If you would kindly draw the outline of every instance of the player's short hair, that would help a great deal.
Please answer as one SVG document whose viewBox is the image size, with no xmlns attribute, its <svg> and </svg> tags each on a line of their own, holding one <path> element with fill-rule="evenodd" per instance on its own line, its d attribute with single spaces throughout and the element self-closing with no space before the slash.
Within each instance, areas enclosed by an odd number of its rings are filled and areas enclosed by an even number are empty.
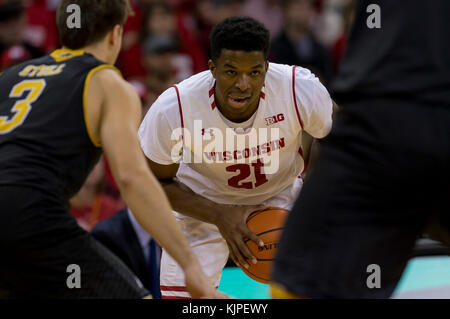
<svg viewBox="0 0 450 319">
<path fill-rule="evenodd" d="M 266 60 L 269 50 L 270 34 L 263 24 L 252 18 L 248 17 L 230 17 L 217 24 L 213 29 L 210 36 L 211 46 L 211 59 L 214 61 L 220 56 L 222 49 L 245 51 L 247 52 L 254 51 L 262 51 Z"/>
<path fill-rule="evenodd" d="M 59 33 L 59 37 L 62 45 L 70 49 L 78 49 L 92 44 L 101 40 L 117 25 L 123 26 L 126 20 L 132 11 L 128 0 L 61 0 L 57 10 L 56 20 Z M 81 17 L 80 16 L 81 24 L 80 28 L 71 28 L 68 21 L 73 11 L 66 9 L 71 5 L 78 5 L 80 9 Z"/>
</svg>

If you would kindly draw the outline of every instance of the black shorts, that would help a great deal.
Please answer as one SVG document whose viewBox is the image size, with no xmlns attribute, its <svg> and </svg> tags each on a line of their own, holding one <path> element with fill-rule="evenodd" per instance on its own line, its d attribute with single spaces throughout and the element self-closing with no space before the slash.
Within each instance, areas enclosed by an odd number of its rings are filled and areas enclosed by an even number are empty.
<svg viewBox="0 0 450 319">
<path fill-rule="evenodd" d="M 150 295 L 134 274 L 114 255 L 97 241 L 88 233 L 79 227 L 75 220 L 69 213 L 64 205 L 46 197 L 40 192 L 28 188 L 10 187 L 0 187 L 0 290 L 4 296 L 15 298 L 56 298 L 60 299 L 73 298 L 140 298 Z"/>
<path fill-rule="evenodd" d="M 431 220 L 438 221 L 448 234 L 450 212 L 448 198 L 450 191 L 450 106 L 427 105 L 402 100 L 370 99 L 343 105 L 342 109 L 338 114 L 331 133 L 323 142 L 318 160 L 303 188 L 286 223 L 273 270 L 273 281 L 281 285 L 294 294 L 312 298 L 386 298 L 392 294 L 411 255 L 415 241 L 426 229 Z M 378 283 L 374 273 L 380 274 Z"/>
</svg>

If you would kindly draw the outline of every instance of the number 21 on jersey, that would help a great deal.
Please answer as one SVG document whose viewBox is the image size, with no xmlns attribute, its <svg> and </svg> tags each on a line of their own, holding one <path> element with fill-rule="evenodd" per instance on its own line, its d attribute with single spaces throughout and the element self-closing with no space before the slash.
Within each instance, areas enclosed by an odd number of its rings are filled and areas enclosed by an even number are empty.
<svg viewBox="0 0 450 319">
<path fill-rule="evenodd" d="M 239 174 L 230 178 L 228 181 L 228 185 L 232 187 L 237 188 L 252 189 L 260 186 L 268 182 L 267 176 L 261 172 L 261 168 L 265 165 L 258 158 L 257 162 L 251 163 L 251 165 L 247 164 L 237 164 L 226 167 L 226 171 L 231 172 L 239 172 Z M 252 174 L 252 170 L 256 181 L 254 184 L 250 181 L 244 182 L 243 180 L 247 179 Z"/>
<path fill-rule="evenodd" d="M 15 113 L 9 120 L 7 116 L 0 116 L 0 134 L 6 134 L 11 132 L 18 127 L 22 125 L 32 108 L 32 104 L 39 98 L 43 91 L 46 85 L 45 80 L 41 79 L 37 80 L 25 80 L 15 85 L 12 89 L 10 93 L 9 98 L 23 98 L 17 101 L 11 109 L 11 113 Z M 27 94 L 25 95 L 25 91 Z"/>
</svg>

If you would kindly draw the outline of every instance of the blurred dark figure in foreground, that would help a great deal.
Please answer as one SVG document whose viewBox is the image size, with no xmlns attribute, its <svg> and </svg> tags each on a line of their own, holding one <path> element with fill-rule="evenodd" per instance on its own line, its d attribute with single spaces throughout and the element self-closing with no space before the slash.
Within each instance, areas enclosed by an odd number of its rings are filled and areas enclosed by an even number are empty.
<svg viewBox="0 0 450 319">
<path fill-rule="evenodd" d="M 273 297 L 294 296 L 316 298 L 387 298 L 392 294 L 412 253 L 416 239 L 425 233 L 431 238 L 450 246 L 450 212 L 447 205 L 450 188 L 450 45 L 448 39 L 450 2 L 446 0 L 427 1 L 413 0 L 407 2 L 379 0 L 375 6 L 372 1 L 360 0 L 357 4 L 354 24 L 339 75 L 334 85 L 334 97 L 341 106 L 330 134 L 323 143 L 319 157 L 287 221 L 282 237 L 273 272 Z M 379 284 L 373 277 L 374 269 L 379 269 Z"/>
</svg>

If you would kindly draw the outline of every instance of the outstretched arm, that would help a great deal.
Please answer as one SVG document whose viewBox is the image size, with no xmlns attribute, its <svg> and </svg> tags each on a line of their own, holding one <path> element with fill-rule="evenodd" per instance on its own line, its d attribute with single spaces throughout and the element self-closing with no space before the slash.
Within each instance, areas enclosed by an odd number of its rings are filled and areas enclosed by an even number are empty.
<svg viewBox="0 0 450 319">
<path fill-rule="evenodd" d="M 94 134 L 98 134 L 103 150 L 109 161 L 114 176 L 124 199 L 138 221 L 178 263 L 184 271 L 186 276 L 186 286 L 192 297 L 222 298 L 226 296 L 217 292 L 202 271 L 171 211 L 170 205 L 165 194 L 160 185 L 148 168 L 137 138 L 137 132 L 141 117 L 141 108 L 140 101 L 134 89 L 115 72 L 111 70 L 101 70 L 94 76 L 88 89 L 88 107 L 92 105 L 94 111 L 97 104 L 102 106 L 89 117 Z"/>
</svg>

